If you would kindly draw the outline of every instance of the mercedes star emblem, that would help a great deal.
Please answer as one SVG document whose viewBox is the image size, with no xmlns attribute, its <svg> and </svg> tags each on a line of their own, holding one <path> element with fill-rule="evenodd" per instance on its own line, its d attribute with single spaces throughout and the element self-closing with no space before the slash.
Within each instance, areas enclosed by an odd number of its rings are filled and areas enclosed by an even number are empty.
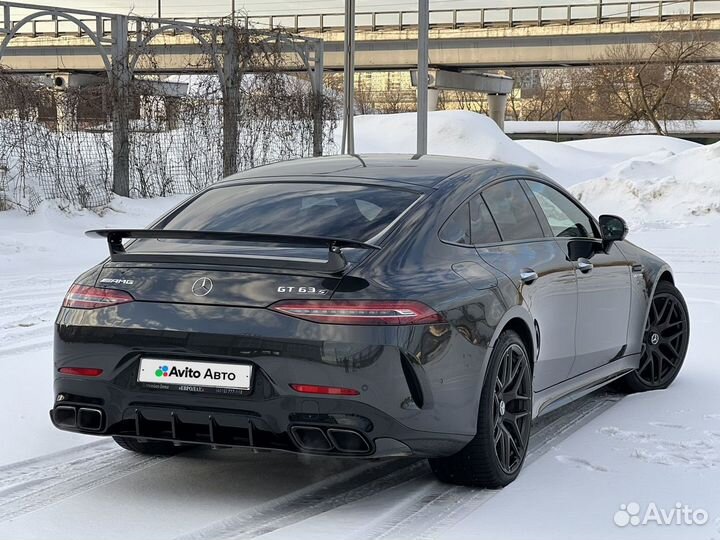
<svg viewBox="0 0 720 540">
<path fill-rule="evenodd" d="M 213 287 L 213 283 L 211 279 L 206 277 L 195 280 L 192 286 L 192 293 L 196 296 L 200 297 L 205 296 L 210 293 Z"/>
</svg>

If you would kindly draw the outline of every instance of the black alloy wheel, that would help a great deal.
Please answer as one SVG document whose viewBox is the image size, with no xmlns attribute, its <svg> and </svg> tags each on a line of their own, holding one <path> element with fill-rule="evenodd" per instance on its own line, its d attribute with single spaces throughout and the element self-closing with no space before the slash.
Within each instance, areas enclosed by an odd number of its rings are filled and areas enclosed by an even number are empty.
<svg viewBox="0 0 720 540">
<path fill-rule="evenodd" d="M 502 469 L 508 474 L 513 474 L 520 466 L 524 458 L 529 437 L 531 414 L 531 386 L 530 367 L 524 350 L 518 344 L 511 344 L 503 353 L 495 381 L 495 391 L 493 403 L 493 437 L 497 459 Z"/>
<path fill-rule="evenodd" d="M 461 450 L 452 456 L 429 459 L 432 470 L 439 479 L 445 482 L 477 487 L 494 488 L 505 486 L 513 481 L 520 472 L 528 447 L 532 415 L 532 367 L 525 343 L 515 331 L 506 330 L 498 338 L 491 354 L 481 396 L 475 437 Z"/>
<path fill-rule="evenodd" d="M 627 389 L 634 392 L 667 388 L 677 376 L 684 361 L 689 341 L 689 317 L 686 304 L 680 292 L 669 282 L 663 281 L 658 284 L 650 306 L 644 330 L 639 367 L 620 381 Z"/>
</svg>

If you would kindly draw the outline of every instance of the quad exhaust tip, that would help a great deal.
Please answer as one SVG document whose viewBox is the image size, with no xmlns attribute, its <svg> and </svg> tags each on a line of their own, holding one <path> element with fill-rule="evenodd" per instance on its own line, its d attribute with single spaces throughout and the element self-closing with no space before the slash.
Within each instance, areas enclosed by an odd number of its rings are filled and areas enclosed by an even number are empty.
<svg viewBox="0 0 720 540">
<path fill-rule="evenodd" d="M 341 452 L 354 453 L 367 453 L 370 449 L 369 445 L 365 438 L 355 431 L 344 429 L 331 428 L 327 430 L 328 436 L 335 447 Z"/>
<path fill-rule="evenodd" d="M 76 428 L 88 431 L 98 431 L 102 429 L 103 423 L 103 414 L 102 410 L 88 407 L 76 407 L 68 405 L 55 406 L 52 413 L 55 424 L 60 427 L 75 429 Z"/>
<path fill-rule="evenodd" d="M 334 449 L 341 453 L 358 454 L 363 454 L 370 451 L 370 446 L 366 439 L 360 434 L 355 431 L 346 429 L 332 428 L 325 429 L 315 426 L 292 426 L 290 430 L 299 447 L 304 450 L 319 452 L 328 452 Z"/>
<path fill-rule="evenodd" d="M 63 427 L 74 428 L 77 426 L 77 412 L 75 407 L 69 406 L 56 406 L 53 411 L 53 419 L 56 425 Z"/>
<path fill-rule="evenodd" d="M 325 433 L 321 428 L 309 426 L 292 426 L 291 431 L 301 449 L 313 451 L 330 451 L 333 447 Z"/>
<path fill-rule="evenodd" d="M 100 430 L 102 428 L 103 414 L 101 410 L 92 408 L 83 408 L 78 409 L 77 419 L 78 427 L 85 430 L 96 431 Z"/>
</svg>

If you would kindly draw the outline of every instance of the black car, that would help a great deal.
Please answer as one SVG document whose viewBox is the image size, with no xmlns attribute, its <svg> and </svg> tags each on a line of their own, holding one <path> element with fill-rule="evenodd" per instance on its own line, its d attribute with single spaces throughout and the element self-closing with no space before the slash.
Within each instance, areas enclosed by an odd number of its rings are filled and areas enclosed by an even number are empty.
<svg viewBox="0 0 720 540">
<path fill-rule="evenodd" d="M 597 220 L 559 185 L 532 170 L 490 161 L 430 156 L 370 155 L 331 157 L 284 162 L 243 172 L 197 193 L 144 230 L 100 230 L 87 233 L 107 238 L 111 257 L 80 276 L 68 292 L 55 324 L 55 402 L 50 418 L 59 429 L 113 437 L 122 447 L 141 453 L 169 454 L 194 445 L 235 446 L 349 457 L 419 456 L 428 458 L 433 470 L 443 481 L 480 486 L 503 486 L 517 477 L 526 453 L 532 419 L 613 381 L 631 392 L 665 388 L 678 376 L 690 337 L 687 308 L 666 262 L 625 240 L 627 229 L 623 219 L 605 214 Z"/>
</svg>

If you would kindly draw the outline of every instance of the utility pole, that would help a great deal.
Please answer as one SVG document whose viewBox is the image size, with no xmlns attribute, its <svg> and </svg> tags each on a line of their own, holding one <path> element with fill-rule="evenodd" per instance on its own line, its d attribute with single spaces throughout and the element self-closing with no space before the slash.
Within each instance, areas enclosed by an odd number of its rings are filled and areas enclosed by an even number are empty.
<svg viewBox="0 0 720 540">
<path fill-rule="evenodd" d="M 416 155 L 422 155 L 427 154 L 427 133 L 428 111 L 428 60 L 429 22 L 429 0 L 418 0 L 418 54 L 417 101 L 417 144 Z"/>
<path fill-rule="evenodd" d="M 111 47 L 112 61 L 111 82 L 112 104 L 113 154 L 113 192 L 121 196 L 130 197 L 129 150 L 129 92 L 132 76 L 129 66 L 128 17 L 123 15 L 113 15 L 111 28 L 112 42 Z"/>
<path fill-rule="evenodd" d="M 162 0 L 157 0 L 157 18 L 162 18 Z"/>
<path fill-rule="evenodd" d="M 312 67 L 311 84 L 313 96 L 313 105 L 312 109 L 313 125 L 313 156 L 321 156 L 322 152 L 324 124 L 323 112 L 323 94 L 324 50 L 324 43 L 321 39 L 315 41 L 313 45 L 311 63 Z"/>
<path fill-rule="evenodd" d="M 354 63 L 355 41 L 355 0 L 345 0 L 345 28 L 344 51 L 344 93 L 343 116 L 342 153 L 351 154 L 355 154 L 354 141 Z"/>
<path fill-rule="evenodd" d="M 241 75 L 240 65 L 239 30 L 233 26 L 225 28 L 223 35 L 223 78 L 221 82 L 223 105 L 223 176 L 228 176 L 237 172 L 238 133 L 239 97 L 239 90 Z"/>
</svg>

